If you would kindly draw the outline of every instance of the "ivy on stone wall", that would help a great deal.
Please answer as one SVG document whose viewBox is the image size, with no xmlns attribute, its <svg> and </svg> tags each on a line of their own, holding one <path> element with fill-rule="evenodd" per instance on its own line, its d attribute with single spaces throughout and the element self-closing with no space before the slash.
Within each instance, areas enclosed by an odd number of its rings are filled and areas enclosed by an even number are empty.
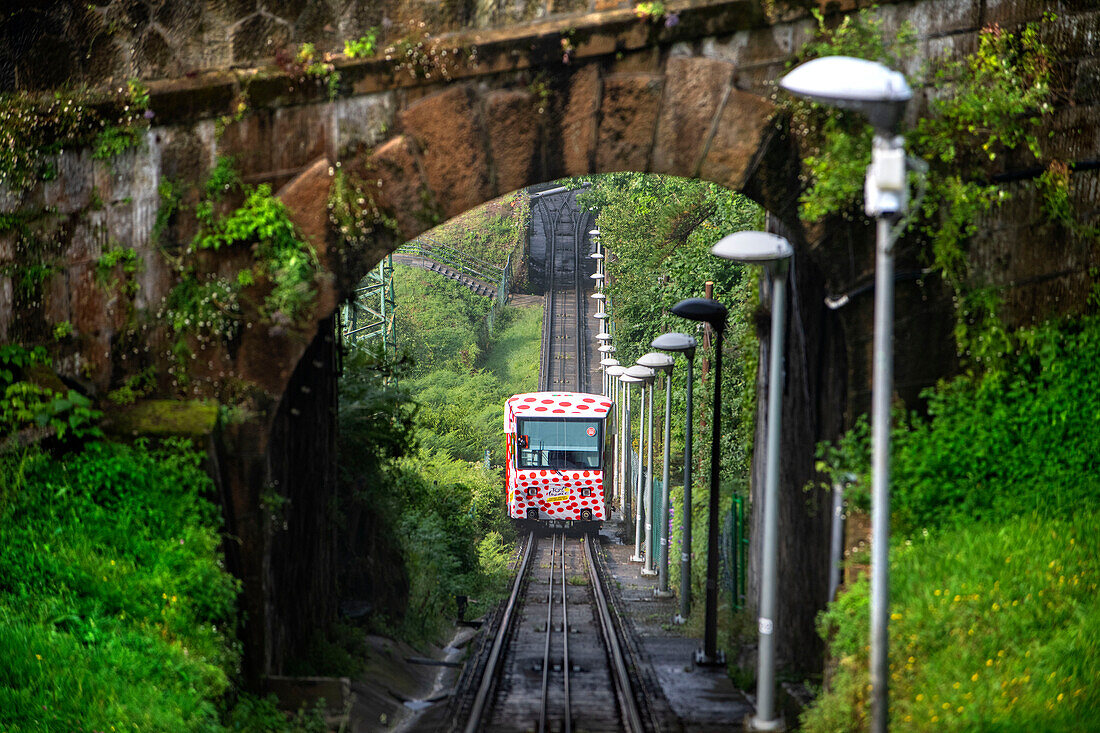
<svg viewBox="0 0 1100 733">
<path fill-rule="evenodd" d="M 149 92 L 141 82 L 132 80 L 107 99 L 64 92 L 56 92 L 47 98 L 23 93 L 0 95 L 0 185 L 16 193 L 31 187 L 40 181 L 51 180 L 57 176 L 57 156 L 68 149 L 91 148 L 95 159 L 108 159 L 138 145 L 153 113 L 149 110 Z"/>
<path fill-rule="evenodd" d="M 918 242 L 927 260 L 956 291 L 958 350 L 964 360 L 978 367 L 1002 352 L 1009 336 L 997 315 L 1000 300 L 997 292 L 968 268 L 968 244 L 981 217 L 1008 199 L 1008 191 L 992 182 L 1006 156 L 1046 164 L 1049 170 L 1035 182 L 1049 220 L 1071 227 L 1074 219 L 1068 197 L 1068 168 L 1060 161 L 1044 161 L 1040 141 L 1043 118 L 1053 113 L 1051 84 L 1055 56 L 1031 24 L 1012 34 L 993 24 L 979 32 L 977 51 L 961 59 L 940 59 L 909 82 L 915 87 L 931 85 L 929 111 L 905 134 L 908 153 L 929 162 L 928 189 L 921 208 L 906 236 Z M 805 189 L 801 198 L 802 217 L 811 223 L 831 216 L 858 219 L 865 170 L 870 161 L 872 129 L 861 116 L 799 100 L 785 102 L 804 147 Z M 863 10 L 830 29 L 820 11 L 813 11 L 818 23 L 817 36 L 799 53 L 799 61 L 821 56 L 846 55 L 879 61 L 893 68 L 904 68 L 903 60 L 912 52 L 915 35 L 907 23 L 890 35 L 871 11 Z"/>
<path fill-rule="evenodd" d="M 200 227 L 182 253 L 164 252 L 178 272 L 178 281 L 167 296 L 157 317 L 165 319 L 176 337 L 173 349 L 178 361 L 192 355 L 192 340 L 201 348 L 234 342 L 243 328 L 252 328 L 256 321 L 266 323 L 272 336 L 282 335 L 300 323 L 310 312 L 317 293 L 316 280 L 321 268 L 315 250 L 301 238 L 284 205 L 273 195 L 269 184 L 254 186 L 243 184 L 230 158 L 221 158 L 202 187 L 202 196 L 191 212 Z M 202 253 L 245 249 L 249 250 L 251 264 L 230 275 L 211 271 Z M 157 227 L 166 227 L 171 218 L 185 212 L 180 203 L 182 194 L 173 183 L 162 186 L 162 208 L 168 212 Z M 186 381 L 183 371 L 176 369 L 176 379 Z M 231 201 L 240 201 L 240 206 L 232 207 Z"/>
</svg>

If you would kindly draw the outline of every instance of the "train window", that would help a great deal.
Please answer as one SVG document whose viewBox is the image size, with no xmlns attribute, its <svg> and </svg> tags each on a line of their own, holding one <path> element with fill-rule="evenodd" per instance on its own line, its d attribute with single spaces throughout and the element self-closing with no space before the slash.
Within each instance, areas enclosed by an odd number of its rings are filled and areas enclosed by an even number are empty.
<svg viewBox="0 0 1100 733">
<path fill-rule="evenodd" d="M 519 420 L 518 429 L 522 446 L 523 437 L 527 437 L 527 445 L 519 451 L 518 468 L 585 469 L 600 469 L 600 450 L 602 442 L 602 426 L 600 420 L 574 419 L 550 419 L 524 418 Z"/>
</svg>

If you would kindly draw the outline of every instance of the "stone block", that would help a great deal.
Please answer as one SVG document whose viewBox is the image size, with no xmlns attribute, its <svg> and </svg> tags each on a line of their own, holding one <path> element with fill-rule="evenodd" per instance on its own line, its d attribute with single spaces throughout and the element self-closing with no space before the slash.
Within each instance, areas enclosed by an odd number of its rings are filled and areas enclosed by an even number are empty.
<svg viewBox="0 0 1100 733">
<path fill-rule="evenodd" d="M 1074 103 L 1084 105 L 1096 105 L 1100 100 L 1100 59 L 1095 58 L 1081 60 L 1077 65 L 1074 84 L 1072 94 Z"/>
<path fill-rule="evenodd" d="M 283 174 L 309 166 L 318 158 L 324 156 L 329 147 L 332 110 L 330 104 L 297 106 L 275 110 L 272 120 L 272 157 L 268 165 L 272 174 Z M 285 178 L 273 182 L 276 188 L 286 182 Z"/>
<path fill-rule="evenodd" d="M 338 99 L 335 105 L 336 127 L 336 144 L 337 160 L 349 154 L 361 145 L 369 147 L 375 145 L 383 140 L 388 129 L 392 128 L 395 118 L 395 106 L 393 92 Z"/>
<path fill-rule="evenodd" d="M 985 0 L 981 21 L 982 26 L 991 25 L 995 23 L 1007 28 L 1012 28 L 1023 23 L 1040 21 L 1045 13 L 1051 10 L 1051 3 L 1044 0 Z"/>
<path fill-rule="evenodd" d="M 0 341 L 8 342 L 10 338 L 9 334 L 14 316 L 14 290 L 11 276 L 6 275 L 0 275 Z"/>
<path fill-rule="evenodd" d="M 233 156 L 238 172 L 246 179 L 251 180 L 262 176 L 264 172 L 270 170 L 276 144 L 274 140 L 275 112 L 268 109 L 259 109 L 247 115 L 239 121 L 226 126 L 217 146 L 217 154 L 221 156 Z"/>
<path fill-rule="evenodd" d="M 1064 59 L 1095 58 L 1100 54 L 1100 44 L 1097 40 L 1100 35 L 1100 10 L 1096 10 L 1094 5 L 1094 12 L 1075 15 L 1059 15 L 1055 20 L 1039 24 L 1039 37 L 1056 52 L 1057 56 Z"/>
<path fill-rule="evenodd" d="M 94 167 L 90 149 L 66 151 L 56 157 L 57 177 L 42 184 L 46 206 L 56 207 L 58 214 L 70 214 L 86 207 L 91 203 L 94 180 Z"/>
<path fill-rule="evenodd" d="M 1058 109 L 1045 125 L 1054 134 L 1051 138 L 1042 142 L 1043 151 L 1048 158 L 1073 161 L 1096 159 L 1100 151 L 1100 105 L 1082 105 Z"/>
<path fill-rule="evenodd" d="M 656 48 L 646 48 L 635 52 L 622 54 L 621 58 L 616 58 L 610 62 L 606 68 L 605 75 L 631 73 L 661 73 L 661 57 L 660 50 Z"/>
<path fill-rule="evenodd" d="M 391 139 L 374 150 L 368 161 L 353 165 L 348 169 L 361 176 L 368 184 L 372 180 L 377 182 L 381 198 L 388 210 L 395 216 L 402 235 L 409 240 L 429 228 L 425 215 L 425 201 L 423 197 L 429 193 L 420 175 L 418 162 L 411 140 L 403 135 Z"/>
<path fill-rule="evenodd" d="M 596 146 L 596 117 L 600 102 L 600 85 L 599 70 L 596 64 L 587 64 L 572 74 L 569 80 L 567 95 L 560 122 L 561 148 L 561 162 L 566 175 L 581 175 L 591 172 Z"/>
<path fill-rule="evenodd" d="M 419 145 L 425 178 L 447 217 L 453 217 L 477 206 L 493 197 L 489 165 L 489 157 L 483 143 L 483 134 L 476 107 L 476 100 L 467 86 L 455 86 L 421 99 L 399 114 L 400 125 Z"/>
<path fill-rule="evenodd" d="M 334 170 L 326 157 L 319 157 L 304 171 L 279 190 L 278 197 L 286 206 L 291 219 L 305 238 L 314 248 L 323 262 L 327 252 L 326 237 L 328 226 L 328 210 L 325 204 L 328 200 Z"/>
<path fill-rule="evenodd" d="M 699 176 L 721 184 L 733 190 L 739 190 L 744 186 L 747 173 L 757 154 L 774 112 L 774 105 L 769 101 L 749 93 L 732 90 L 721 113 L 717 128 L 699 170 Z"/>
<path fill-rule="evenodd" d="M 731 83 L 734 65 L 710 58 L 669 58 L 666 64 L 664 97 L 650 167 L 653 172 L 693 177 L 711 135 L 716 116 L 720 111 L 723 98 Z"/>
<path fill-rule="evenodd" d="M 102 284 L 97 280 L 95 263 L 81 263 L 69 268 L 67 274 L 70 297 L 70 319 L 78 332 L 85 335 L 109 331 L 111 319 L 107 314 L 107 300 Z"/>
<path fill-rule="evenodd" d="M 965 31 L 977 30 L 981 25 L 981 2 L 977 0 L 923 0 L 919 2 L 911 2 L 880 6 L 875 12 L 875 16 L 883 21 L 883 29 L 887 37 L 895 36 L 907 22 L 921 39 Z"/>
<path fill-rule="evenodd" d="M 538 99 L 529 91 L 501 90 L 487 93 L 484 103 L 485 113 L 484 117 L 489 141 L 489 147 L 496 174 L 496 193 L 505 193 L 513 191 L 533 182 L 540 158 L 540 149 Z"/>
<path fill-rule="evenodd" d="M 662 94 L 663 78 L 655 74 L 616 74 L 604 79 L 599 130 L 599 142 L 596 169 L 601 172 L 625 170 L 640 171 L 647 170 Z"/>
</svg>

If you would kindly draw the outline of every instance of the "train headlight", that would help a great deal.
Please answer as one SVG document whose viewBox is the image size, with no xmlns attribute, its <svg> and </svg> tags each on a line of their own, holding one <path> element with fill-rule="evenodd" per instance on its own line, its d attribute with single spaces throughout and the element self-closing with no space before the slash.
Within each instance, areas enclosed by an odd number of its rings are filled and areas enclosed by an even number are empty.
<svg viewBox="0 0 1100 733">
<path fill-rule="evenodd" d="M 580 497 L 588 497 L 592 496 L 592 489 L 589 487 L 582 487 L 580 490 Z"/>
</svg>

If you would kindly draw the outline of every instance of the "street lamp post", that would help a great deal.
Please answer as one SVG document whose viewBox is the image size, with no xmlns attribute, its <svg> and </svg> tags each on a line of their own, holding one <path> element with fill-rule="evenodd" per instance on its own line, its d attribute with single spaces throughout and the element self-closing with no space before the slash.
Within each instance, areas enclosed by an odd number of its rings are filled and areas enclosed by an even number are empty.
<svg viewBox="0 0 1100 733">
<path fill-rule="evenodd" d="M 639 379 L 641 384 L 641 393 L 639 423 L 640 438 L 638 455 L 639 467 L 635 495 L 635 553 L 630 559 L 635 562 L 652 562 L 647 560 L 649 547 L 643 551 L 643 523 L 648 517 L 650 508 L 645 497 L 648 490 L 648 482 L 651 476 L 651 468 L 644 463 L 646 442 L 646 417 L 647 413 L 646 396 L 649 396 L 648 412 L 652 413 L 652 385 L 656 375 L 655 371 L 642 365 L 636 364 L 627 369 L 626 375 Z M 650 413 L 649 419 L 650 435 L 652 431 L 652 418 Z"/>
<path fill-rule="evenodd" d="M 683 509 L 682 513 L 680 613 L 673 619 L 674 623 L 681 624 L 685 623 L 690 613 L 691 593 L 692 489 L 691 465 L 692 461 L 692 441 L 693 423 L 692 419 L 693 361 L 697 343 L 694 337 L 686 334 L 671 332 L 662 335 L 653 340 L 651 347 L 664 351 L 684 353 L 687 360 L 686 414 L 683 482 Z"/>
<path fill-rule="evenodd" d="M 889 528 L 889 428 L 893 375 L 892 342 L 894 303 L 893 226 L 908 208 L 904 139 L 896 133 L 912 93 L 903 75 L 876 62 L 840 56 L 817 58 L 794 69 L 779 82 L 788 91 L 827 105 L 858 111 L 866 116 L 874 128 L 872 159 L 865 179 L 865 213 L 877 218 L 872 401 L 872 491 L 871 640 L 872 731 L 886 733 L 889 719 L 888 623 L 889 619 L 888 558 Z"/>
<path fill-rule="evenodd" d="M 623 498 L 623 515 L 625 520 L 629 520 L 632 512 L 632 500 L 631 495 L 633 482 L 629 457 L 631 452 L 632 434 L 632 418 L 630 387 L 635 386 L 641 387 L 642 380 L 627 374 L 625 368 L 619 379 L 623 386 L 624 396 L 624 409 L 623 432 L 621 449 L 622 453 L 620 490 Z"/>
<path fill-rule="evenodd" d="M 720 302 L 706 298 L 688 298 L 677 303 L 671 310 L 672 314 L 692 320 L 709 323 L 716 335 L 714 385 L 714 395 L 712 409 L 712 426 L 707 559 L 707 572 L 705 596 L 704 647 L 695 653 L 695 664 L 703 666 L 725 666 L 725 657 L 717 648 L 717 593 L 719 478 L 720 457 L 719 453 L 722 350 L 723 337 L 728 311 Z"/>
<path fill-rule="evenodd" d="M 781 431 L 781 399 L 782 395 L 786 299 L 785 290 L 789 261 L 794 249 L 784 237 L 761 232 L 738 232 L 722 238 L 710 251 L 718 257 L 735 261 L 764 264 L 771 278 L 772 297 L 771 351 L 769 361 L 765 478 L 763 510 L 762 566 L 758 624 L 759 632 L 756 713 L 750 724 L 753 730 L 764 731 L 783 729 L 783 721 L 775 715 L 775 646 L 774 623 L 776 615 L 777 580 L 779 447 Z"/>
<path fill-rule="evenodd" d="M 622 408 L 620 396 L 620 383 L 618 378 L 625 372 L 625 368 L 621 366 L 616 359 L 614 364 L 610 364 L 606 367 L 605 376 L 607 387 L 605 394 L 611 398 L 616 412 L 616 421 L 612 451 L 612 457 L 614 469 L 611 479 L 610 502 L 614 504 L 619 495 L 619 477 L 621 470 L 619 458 L 619 446 L 622 439 Z"/>
<path fill-rule="evenodd" d="M 671 376 L 675 359 L 667 354 L 659 352 L 649 352 L 638 359 L 638 363 L 651 368 L 665 375 L 665 403 L 664 426 L 662 483 L 660 505 L 651 514 L 656 520 L 658 551 L 658 586 L 654 593 L 658 597 L 669 597 L 671 594 L 668 587 L 668 554 L 669 534 L 668 530 L 670 441 L 671 433 L 670 419 L 671 405 Z"/>
</svg>

